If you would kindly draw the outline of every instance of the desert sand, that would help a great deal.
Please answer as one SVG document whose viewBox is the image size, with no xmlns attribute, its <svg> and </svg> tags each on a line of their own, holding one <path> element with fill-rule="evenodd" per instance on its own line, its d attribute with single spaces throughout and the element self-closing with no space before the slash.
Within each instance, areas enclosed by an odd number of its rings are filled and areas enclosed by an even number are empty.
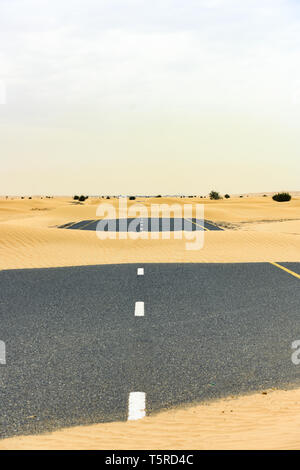
<svg viewBox="0 0 300 470">
<path fill-rule="evenodd" d="M 15 449 L 72 449 L 93 450 L 112 449 L 116 450 L 137 449 L 198 449 L 299 449 L 300 435 L 300 413 L 299 409 L 300 401 L 300 390 L 276 391 L 273 390 L 237 398 L 232 397 L 218 401 L 185 408 L 175 409 L 152 416 L 139 421 L 109 423 L 69 428 L 43 435 L 18 437 L 0 441 L 0 449 L 4 450 Z"/>
<path fill-rule="evenodd" d="M 300 197 L 286 203 L 276 203 L 269 197 L 234 198 L 229 200 L 213 201 L 198 199 L 138 199 L 147 206 L 152 203 L 205 203 L 205 218 L 221 225 L 225 231 L 206 231 L 203 250 L 195 251 L 185 251 L 185 240 L 121 240 L 99 240 L 94 232 L 56 228 L 66 223 L 96 218 L 96 208 L 100 202 L 109 202 L 118 205 L 118 200 L 89 199 L 83 204 L 74 204 L 71 198 L 0 199 L 0 270 L 117 263 L 180 262 L 241 262 L 300 261 Z M 189 449 L 224 449 L 257 448 L 262 449 L 283 448 L 298 449 L 300 445 L 300 390 L 281 391 L 277 390 L 218 401 L 160 413 L 137 422 L 97 424 L 58 431 L 48 435 L 18 437 L 0 441 L 0 449 Z"/>
<path fill-rule="evenodd" d="M 96 208 L 102 200 L 90 199 L 81 205 L 74 204 L 71 198 L 43 199 L 29 199 L 0 200 L 0 269 L 17 269 L 117 263 L 149 262 L 251 262 L 274 261 L 300 261 L 300 198 L 281 204 L 274 202 L 269 198 L 255 198 L 224 200 L 215 202 L 205 200 L 205 218 L 220 224 L 224 227 L 224 231 L 205 231 L 204 247 L 200 250 L 190 252 L 185 249 L 186 240 L 175 240 L 172 233 L 170 240 L 139 239 L 135 240 L 99 240 L 93 231 L 59 229 L 58 226 L 71 222 L 96 219 Z M 147 206 L 152 203 L 202 203 L 203 199 L 148 199 L 139 201 Z M 118 199 L 107 201 L 118 207 Z"/>
</svg>

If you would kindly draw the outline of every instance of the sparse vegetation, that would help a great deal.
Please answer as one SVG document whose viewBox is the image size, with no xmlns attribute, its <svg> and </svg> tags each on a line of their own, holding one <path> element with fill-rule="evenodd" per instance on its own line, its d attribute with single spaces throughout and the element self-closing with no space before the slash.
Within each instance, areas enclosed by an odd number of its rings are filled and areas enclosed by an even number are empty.
<svg viewBox="0 0 300 470">
<path fill-rule="evenodd" d="M 83 202 L 88 199 L 88 196 L 80 195 L 82 196 L 75 195 L 74 197 L 73 195 L 73 200 L 76 201 Z"/>
<path fill-rule="evenodd" d="M 283 202 L 290 201 L 292 197 L 289 193 L 285 192 L 281 192 L 273 195 L 272 199 L 277 202 Z"/>
<path fill-rule="evenodd" d="M 220 200 L 221 198 L 221 196 L 219 192 L 212 190 L 209 194 L 210 199 L 213 200 Z"/>
</svg>

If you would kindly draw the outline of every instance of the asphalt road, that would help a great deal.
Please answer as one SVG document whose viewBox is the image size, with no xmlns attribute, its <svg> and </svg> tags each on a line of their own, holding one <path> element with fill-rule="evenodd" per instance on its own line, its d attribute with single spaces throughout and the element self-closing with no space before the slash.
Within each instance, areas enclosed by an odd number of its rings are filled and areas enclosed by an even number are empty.
<svg viewBox="0 0 300 470">
<path fill-rule="evenodd" d="M 171 218 L 125 218 L 123 219 L 111 219 L 85 220 L 78 222 L 70 222 L 59 227 L 59 228 L 70 229 L 95 231 L 95 230 L 119 232 L 140 232 L 144 231 L 155 232 L 172 231 L 183 231 L 222 230 L 222 228 L 210 221 L 197 219 Z"/>
<path fill-rule="evenodd" d="M 1 437 L 52 430 L 64 426 L 128 419 L 128 393 L 136 391 L 145 392 L 147 414 L 176 405 L 194 402 L 278 386 L 288 386 L 300 383 L 300 367 L 291 362 L 291 343 L 300 338 L 299 308 L 300 304 L 299 279 L 268 263 L 252 264 L 173 264 L 117 265 L 4 271 L 0 272 L 0 339 L 6 343 L 6 365 L 0 365 L 0 429 Z M 134 316 L 136 302 L 144 302 L 144 316 Z M 300 272 L 300 263 L 287 263 L 290 269 Z M 144 276 L 137 276 L 138 267 L 144 267 Z"/>
</svg>

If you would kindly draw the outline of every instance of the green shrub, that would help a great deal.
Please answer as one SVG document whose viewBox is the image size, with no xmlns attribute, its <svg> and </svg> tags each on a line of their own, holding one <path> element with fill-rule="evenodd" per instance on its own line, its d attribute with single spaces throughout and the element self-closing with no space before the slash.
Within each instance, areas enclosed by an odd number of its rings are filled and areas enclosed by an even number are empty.
<svg viewBox="0 0 300 470">
<path fill-rule="evenodd" d="M 73 198 L 73 200 L 79 200 L 79 196 L 77 195 L 76 194 Z"/>
<path fill-rule="evenodd" d="M 212 190 L 209 194 L 210 199 L 213 200 L 217 200 L 221 199 L 221 197 L 219 193 L 220 192 L 214 191 Z"/>
<path fill-rule="evenodd" d="M 131 196 L 130 195 L 129 200 L 134 200 L 137 198 L 135 196 Z"/>
<path fill-rule="evenodd" d="M 277 202 L 281 202 L 290 201 L 291 199 L 292 198 L 290 194 L 286 192 L 281 192 L 283 193 L 278 193 L 274 195 L 273 195 L 272 199 Z"/>
<path fill-rule="evenodd" d="M 81 202 L 84 202 L 86 199 L 87 198 L 83 195 L 81 195 L 78 200 Z"/>
<path fill-rule="evenodd" d="M 230 195 L 229 194 L 225 194 L 224 198 L 225 197 L 227 199 L 231 198 L 230 197 Z"/>
</svg>

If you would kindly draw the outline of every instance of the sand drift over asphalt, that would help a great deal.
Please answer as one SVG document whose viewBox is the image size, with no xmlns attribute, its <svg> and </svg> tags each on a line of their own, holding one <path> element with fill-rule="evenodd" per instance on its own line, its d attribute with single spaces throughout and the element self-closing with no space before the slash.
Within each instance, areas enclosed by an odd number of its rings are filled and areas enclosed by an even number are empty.
<svg viewBox="0 0 300 470">
<path fill-rule="evenodd" d="M 300 419 L 298 411 L 300 399 L 300 390 L 269 390 L 271 391 L 236 398 L 232 397 L 196 406 L 174 409 L 137 421 L 96 424 L 92 426 L 78 426 L 51 433 L 34 436 L 17 437 L 0 441 L 0 449 L 6 450 L 13 449 L 76 449 L 89 450 L 114 449 L 118 450 L 137 449 L 159 450 L 164 449 L 279 449 L 299 449 L 299 433 Z"/>
<path fill-rule="evenodd" d="M 15 449 L 54 449 L 75 449 L 90 450 L 113 449 L 117 450 L 140 449 L 158 450 L 162 449 L 197 449 L 201 450 L 218 449 L 299 449 L 299 433 L 300 419 L 298 411 L 300 399 L 300 390 L 271 390 L 266 392 L 236 398 L 234 397 L 204 404 L 166 411 L 139 421 L 107 423 L 98 424 L 91 426 L 79 426 L 37 436 L 28 436 L 6 439 L 0 442 L 0 449 L 6 450 Z"/>
<path fill-rule="evenodd" d="M 217 202 L 205 201 L 205 218 L 221 226 L 226 230 L 215 231 L 205 230 L 204 247 L 196 251 L 186 251 L 185 240 L 175 240 L 172 234 L 169 240 L 138 239 L 134 240 L 99 240 L 94 231 L 82 230 L 64 230 L 57 227 L 73 222 L 85 220 L 95 220 L 96 209 L 101 200 L 89 200 L 83 205 L 74 205 L 70 197 L 57 199 L 9 200 L 0 201 L 0 269 L 13 269 L 120 263 L 153 262 L 249 262 L 288 261 L 300 261 L 300 198 L 287 203 L 279 204 L 265 198 L 241 199 Z M 186 203 L 190 201 L 178 199 L 176 203 Z M 162 199 L 166 203 L 174 203 L 174 200 Z M 141 201 L 149 205 L 153 200 Z M 118 200 L 112 200 L 117 207 Z"/>
</svg>

